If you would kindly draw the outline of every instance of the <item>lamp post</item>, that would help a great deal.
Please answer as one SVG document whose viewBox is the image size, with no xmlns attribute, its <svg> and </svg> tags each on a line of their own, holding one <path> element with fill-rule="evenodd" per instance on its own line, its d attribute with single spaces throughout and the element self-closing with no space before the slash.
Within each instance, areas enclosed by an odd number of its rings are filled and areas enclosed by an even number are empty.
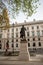
<svg viewBox="0 0 43 65">
<path fill-rule="evenodd" d="M 12 40 L 12 50 L 14 54 L 14 22 L 13 24 L 13 30 L 12 30 L 13 32 L 12 37 L 13 35 Z"/>
</svg>

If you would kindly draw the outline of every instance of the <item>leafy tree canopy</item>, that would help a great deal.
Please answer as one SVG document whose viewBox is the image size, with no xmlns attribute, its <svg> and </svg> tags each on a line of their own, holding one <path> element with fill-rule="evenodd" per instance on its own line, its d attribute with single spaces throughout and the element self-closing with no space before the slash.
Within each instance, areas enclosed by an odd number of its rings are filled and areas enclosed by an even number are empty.
<svg viewBox="0 0 43 65">
<path fill-rule="evenodd" d="M 17 14 L 21 11 L 27 15 L 27 16 L 31 16 L 34 12 L 35 14 L 37 7 L 38 9 L 38 6 L 39 2 L 38 4 L 39 0 L 8 0 L 8 3 L 10 7 L 9 8 L 15 13 L 13 14 Z"/>
</svg>

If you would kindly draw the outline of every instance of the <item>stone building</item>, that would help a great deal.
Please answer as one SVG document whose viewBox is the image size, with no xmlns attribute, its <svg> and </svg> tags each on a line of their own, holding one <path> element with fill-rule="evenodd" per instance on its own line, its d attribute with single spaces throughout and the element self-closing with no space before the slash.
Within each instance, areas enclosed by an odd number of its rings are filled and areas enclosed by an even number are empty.
<svg viewBox="0 0 43 65">
<path fill-rule="evenodd" d="M 26 37 L 26 38 L 28 45 L 28 49 L 31 54 L 31 52 L 38 53 L 43 53 L 43 20 L 35 21 L 35 20 L 31 22 L 18 23 L 12 24 L 11 23 L 9 28 L 5 30 L 0 28 L 0 51 L 5 51 L 6 47 L 6 42 L 9 41 L 9 51 L 12 51 L 12 43 L 13 45 L 14 51 L 20 51 L 20 31 L 23 24 L 26 29 L 26 33 L 25 31 Z M 4 24 L 4 23 L 3 22 L 3 24 Z M 24 44 L 25 44 L 25 43 L 24 42 Z"/>
</svg>

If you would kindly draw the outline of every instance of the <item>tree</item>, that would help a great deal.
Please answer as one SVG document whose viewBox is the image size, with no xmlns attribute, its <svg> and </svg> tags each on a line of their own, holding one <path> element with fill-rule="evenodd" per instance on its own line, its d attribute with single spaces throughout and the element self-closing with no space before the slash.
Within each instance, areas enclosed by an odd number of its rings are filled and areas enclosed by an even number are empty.
<svg viewBox="0 0 43 65">
<path fill-rule="evenodd" d="M 8 12 L 6 8 L 4 8 L 2 14 L 3 12 L 3 18 L 6 24 L 5 27 L 6 28 L 10 27 L 9 21 Z"/>
<path fill-rule="evenodd" d="M 4 8 L 2 12 L 2 15 L 0 15 L 0 24 L 6 23 L 5 24 L 3 27 L 1 24 L 0 28 L 6 29 L 10 27 L 9 21 L 8 12 L 6 8 Z"/>
<path fill-rule="evenodd" d="M 34 12 L 35 14 L 37 7 L 38 9 L 38 6 L 39 2 L 38 4 L 39 0 L 8 0 L 8 2 L 7 2 L 9 6 L 10 10 L 11 8 L 10 13 L 11 11 L 11 9 L 14 14 L 14 16 L 20 12 L 21 11 L 27 15 L 27 16 L 31 16 Z M 13 14 L 12 13 L 12 15 L 13 15 Z"/>
<path fill-rule="evenodd" d="M 3 12 L 3 18 L 8 24 L 9 22 L 8 12 L 6 8 L 4 8 L 2 14 Z"/>
<path fill-rule="evenodd" d="M 0 24 L 3 19 L 3 16 L 1 14 L 0 17 Z"/>
</svg>

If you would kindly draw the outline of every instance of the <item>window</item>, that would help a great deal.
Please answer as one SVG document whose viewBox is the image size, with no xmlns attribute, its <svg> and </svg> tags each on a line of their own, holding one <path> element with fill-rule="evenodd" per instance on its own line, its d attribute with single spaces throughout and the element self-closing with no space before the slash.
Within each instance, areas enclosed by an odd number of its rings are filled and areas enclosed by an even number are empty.
<svg viewBox="0 0 43 65">
<path fill-rule="evenodd" d="M 9 32 L 7 35 L 7 38 L 9 38 Z"/>
<path fill-rule="evenodd" d="M 33 41 L 35 41 L 35 38 L 33 38 Z"/>
<path fill-rule="evenodd" d="M 27 32 L 27 36 L 29 36 L 29 32 Z"/>
<path fill-rule="evenodd" d="M 33 43 L 33 47 L 37 46 L 35 45 L 37 44 Z"/>
<path fill-rule="evenodd" d="M 28 40 L 29 42 L 29 39 Z"/>
<path fill-rule="evenodd" d="M 12 32 L 14 32 L 14 28 L 12 28 Z"/>
<path fill-rule="evenodd" d="M 37 36 L 40 36 L 40 31 L 37 31 Z"/>
<path fill-rule="evenodd" d="M 28 43 L 28 47 L 30 47 L 30 43 Z"/>
<path fill-rule="evenodd" d="M 34 31 L 32 31 L 32 36 L 34 36 Z"/>
<path fill-rule="evenodd" d="M 14 38 L 14 33 L 12 33 L 12 38 Z"/>
<path fill-rule="evenodd" d="M 13 31 L 12 34 L 13 35 L 14 35 Z"/>
<path fill-rule="evenodd" d="M 2 48 L 1 41 L 0 39 L 0 50 Z"/>
<path fill-rule="evenodd" d="M 18 37 L 18 33 L 16 33 L 16 37 Z"/>
<path fill-rule="evenodd" d="M 39 29 L 39 26 L 37 26 L 37 29 Z"/>
<path fill-rule="evenodd" d="M 40 38 L 37 39 L 40 40 Z"/>
<path fill-rule="evenodd" d="M 18 47 L 18 44 L 16 42 L 16 47 Z"/>
<path fill-rule="evenodd" d="M 13 42 L 14 42 L 13 38 L 12 41 Z"/>
<path fill-rule="evenodd" d="M 16 42 L 18 42 L 18 39 L 16 39 Z"/>
<path fill-rule="evenodd" d="M 18 31 L 18 28 L 16 28 L 16 31 Z"/>
<path fill-rule="evenodd" d="M 14 48 L 14 44 L 12 43 L 11 47 Z"/>
<path fill-rule="evenodd" d="M 9 33 L 9 28 L 8 31 Z"/>
<path fill-rule="evenodd" d="M 2 46 L 0 43 L 0 48 L 1 50 Z"/>
<path fill-rule="evenodd" d="M 12 37 L 13 38 L 14 38 L 13 34 Z"/>
<path fill-rule="evenodd" d="M 41 42 L 39 42 L 39 46 L 41 46 Z"/>
<path fill-rule="evenodd" d="M 33 25 L 32 28 L 33 29 L 34 29 Z"/>
<path fill-rule="evenodd" d="M 1 44 L 1 39 L 0 42 Z"/>
<path fill-rule="evenodd" d="M 43 29 L 42 31 L 42 37 L 43 35 Z"/>
</svg>

